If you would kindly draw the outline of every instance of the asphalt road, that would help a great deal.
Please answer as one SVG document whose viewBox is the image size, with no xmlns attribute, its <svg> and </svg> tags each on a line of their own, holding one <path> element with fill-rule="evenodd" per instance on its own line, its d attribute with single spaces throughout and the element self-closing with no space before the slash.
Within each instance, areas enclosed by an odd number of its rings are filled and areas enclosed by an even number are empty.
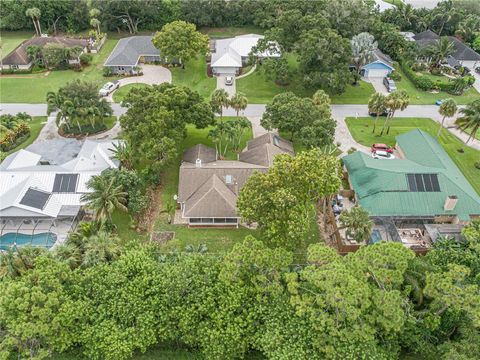
<svg viewBox="0 0 480 360">
<path fill-rule="evenodd" d="M 332 105 L 332 115 L 337 121 L 336 141 L 342 142 L 342 150 L 348 149 L 356 144 L 350 135 L 344 121 L 345 117 L 363 117 L 368 116 L 368 105 Z M 397 111 L 394 117 L 421 117 L 430 118 L 436 121 L 440 122 L 442 118 L 438 111 L 438 106 L 434 105 L 411 105 L 403 111 Z M 45 116 L 47 107 L 46 104 L 0 104 L 0 114 L 15 114 L 19 112 L 25 112 L 33 116 Z M 241 114 L 241 115 L 258 120 L 261 118 L 265 110 L 265 104 L 250 104 Z M 125 113 L 127 110 L 116 103 L 112 103 L 114 115 L 119 116 Z M 465 142 L 468 137 L 466 134 L 454 128 L 448 128 L 452 133 Z M 235 116 L 236 112 L 232 108 L 224 109 L 224 116 Z M 480 150 L 480 140 L 473 140 L 468 145 L 476 149 Z M 455 118 L 445 120 L 445 126 L 450 127 L 454 125 Z"/>
</svg>

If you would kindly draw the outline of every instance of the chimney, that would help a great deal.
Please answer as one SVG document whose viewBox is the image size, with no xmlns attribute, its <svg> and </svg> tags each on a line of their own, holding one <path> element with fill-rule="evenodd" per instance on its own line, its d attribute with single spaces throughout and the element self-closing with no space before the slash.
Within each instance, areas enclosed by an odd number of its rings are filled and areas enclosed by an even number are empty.
<svg viewBox="0 0 480 360">
<path fill-rule="evenodd" d="M 458 200 L 457 196 L 453 195 L 448 195 L 444 204 L 444 210 L 447 211 L 453 211 L 458 201 Z"/>
<path fill-rule="evenodd" d="M 202 163 L 201 159 L 197 158 L 196 161 L 196 168 L 198 168 L 202 167 Z"/>
</svg>

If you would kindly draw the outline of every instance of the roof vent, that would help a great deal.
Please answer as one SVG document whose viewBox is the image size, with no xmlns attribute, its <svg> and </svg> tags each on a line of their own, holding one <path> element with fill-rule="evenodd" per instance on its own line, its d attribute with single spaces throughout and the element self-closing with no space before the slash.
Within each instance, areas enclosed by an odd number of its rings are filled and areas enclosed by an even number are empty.
<svg viewBox="0 0 480 360">
<path fill-rule="evenodd" d="M 447 211 L 453 211 L 458 201 L 458 197 L 454 195 L 448 195 L 444 204 L 444 210 Z"/>
<path fill-rule="evenodd" d="M 202 160 L 198 158 L 196 160 L 196 167 L 198 168 L 202 167 Z"/>
</svg>

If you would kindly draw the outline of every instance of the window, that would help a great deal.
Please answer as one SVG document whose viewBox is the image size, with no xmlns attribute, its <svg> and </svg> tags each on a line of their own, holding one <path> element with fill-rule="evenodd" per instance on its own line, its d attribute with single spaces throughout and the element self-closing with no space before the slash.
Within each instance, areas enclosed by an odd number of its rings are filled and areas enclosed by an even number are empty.
<svg viewBox="0 0 480 360">
<path fill-rule="evenodd" d="M 233 180 L 232 182 L 233 178 L 232 180 L 232 175 L 226 175 L 226 179 L 225 177 L 226 184 L 232 184 Z"/>
<path fill-rule="evenodd" d="M 440 192 L 440 188 L 437 174 L 406 174 L 408 186 L 411 192 Z"/>
<path fill-rule="evenodd" d="M 273 144 L 278 147 L 280 146 L 279 139 L 277 136 L 273 136 Z"/>
<path fill-rule="evenodd" d="M 57 193 L 75 193 L 79 174 L 56 174 L 54 181 L 53 189 L 52 192 Z"/>
</svg>

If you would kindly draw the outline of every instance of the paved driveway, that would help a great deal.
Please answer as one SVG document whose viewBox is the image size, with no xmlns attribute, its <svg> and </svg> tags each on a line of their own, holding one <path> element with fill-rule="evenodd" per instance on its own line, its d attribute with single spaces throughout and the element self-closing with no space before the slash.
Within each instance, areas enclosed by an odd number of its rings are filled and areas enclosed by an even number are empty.
<svg viewBox="0 0 480 360">
<path fill-rule="evenodd" d="M 480 73 L 479 75 L 476 71 L 475 73 L 475 69 L 470 69 L 472 70 L 472 74 L 475 78 L 475 82 L 473 86 L 480 94 Z"/>
<path fill-rule="evenodd" d="M 171 71 L 163 66 L 157 65 L 142 65 L 143 72 L 143 76 L 136 76 L 126 77 L 119 80 L 120 84 L 120 87 L 130 84 L 140 83 L 152 85 L 159 84 L 166 82 L 171 83 L 172 79 Z M 108 101 L 113 102 L 113 92 L 107 98 Z"/>
<path fill-rule="evenodd" d="M 381 77 L 370 77 L 367 79 L 366 80 L 372 84 L 376 92 L 378 92 L 385 95 L 388 95 L 388 91 L 384 84 L 383 83 L 383 78 Z"/>
<path fill-rule="evenodd" d="M 217 85 L 216 89 L 225 89 L 229 95 L 230 96 L 234 95 L 236 92 L 236 80 L 234 76 L 233 78 L 233 84 L 231 85 L 226 85 L 225 82 L 225 76 L 217 76 Z"/>
</svg>

